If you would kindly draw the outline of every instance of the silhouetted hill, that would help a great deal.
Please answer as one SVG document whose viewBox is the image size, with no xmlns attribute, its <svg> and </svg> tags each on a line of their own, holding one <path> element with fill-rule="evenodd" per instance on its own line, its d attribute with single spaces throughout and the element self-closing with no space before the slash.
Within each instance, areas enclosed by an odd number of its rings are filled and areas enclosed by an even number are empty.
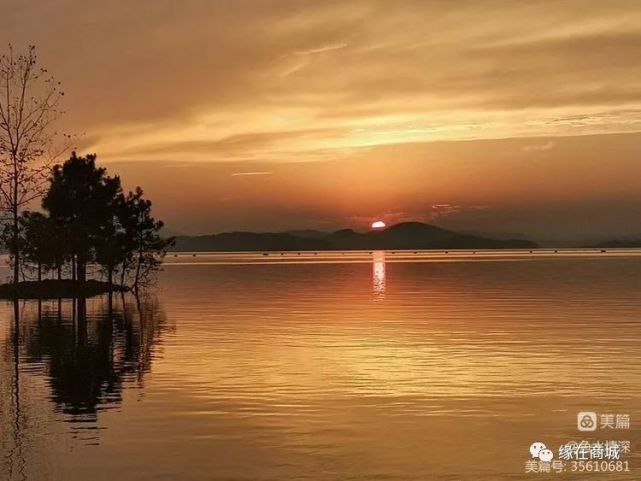
<svg viewBox="0 0 641 481">
<path fill-rule="evenodd" d="M 492 249 L 515 248 L 536 248 L 537 244 L 531 241 L 519 239 L 505 240 L 462 234 L 435 226 L 417 222 L 407 222 L 394 225 L 383 230 L 360 233 L 350 229 L 344 229 L 328 234 L 321 233 L 319 237 L 310 237 L 286 233 L 265 233 L 235 232 L 201 236 L 178 236 L 172 250 L 190 252 L 197 251 L 277 251 L 330 250 L 419 249 Z"/>
<path fill-rule="evenodd" d="M 287 233 L 262 233 L 240 232 L 233 232 L 214 235 L 194 236 L 180 236 L 176 238 L 176 243 L 172 250 L 178 251 L 259 251 L 282 250 L 286 251 L 293 250 L 317 250 L 332 249 L 330 245 L 322 239 L 318 239 L 298 237 Z"/>
<path fill-rule="evenodd" d="M 641 248 L 641 238 L 634 239 L 633 237 L 628 239 L 616 239 L 612 240 L 604 241 L 596 245 L 596 247 L 601 248 Z"/>
<path fill-rule="evenodd" d="M 327 235 L 327 233 L 321 231 L 310 229 L 306 229 L 302 230 L 297 230 L 287 231 L 283 233 L 289 234 L 296 237 L 305 238 L 321 238 Z"/>
</svg>

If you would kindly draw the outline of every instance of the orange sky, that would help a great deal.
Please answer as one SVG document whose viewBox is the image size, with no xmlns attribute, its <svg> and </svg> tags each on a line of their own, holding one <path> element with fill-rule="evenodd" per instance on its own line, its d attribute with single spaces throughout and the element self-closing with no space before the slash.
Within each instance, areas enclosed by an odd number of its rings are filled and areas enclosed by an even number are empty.
<svg viewBox="0 0 641 481">
<path fill-rule="evenodd" d="M 271 230 L 298 228 L 366 227 L 373 219 L 431 221 L 448 227 L 559 238 L 619 235 L 641 231 L 641 10 L 637 1 L 381 1 L 369 0 L 323 1 L 153 0 L 98 2 L 5 0 L 0 7 L 0 44 L 37 44 L 42 62 L 64 84 L 67 102 L 63 128 L 83 135 L 79 148 L 94 153 L 129 185 L 141 184 L 156 204 L 156 212 L 173 231 L 195 233 L 240 229 Z"/>
</svg>

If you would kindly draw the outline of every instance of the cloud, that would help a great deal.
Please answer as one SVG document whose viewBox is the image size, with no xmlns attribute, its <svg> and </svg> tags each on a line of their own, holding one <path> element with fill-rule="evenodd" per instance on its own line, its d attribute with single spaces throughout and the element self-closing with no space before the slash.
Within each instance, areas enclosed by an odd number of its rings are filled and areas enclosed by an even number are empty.
<svg viewBox="0 0 641 481">
<path fill-rule="evenodd" d="M 272 175 L 273 173 L 269 171 L 261 171 L 257 172 L 235 172 L 230 174 L 230 176 L 234 177 L 241 176 L 259 176 Z"/>
<path fill-rule="evenodd" d="M 287 77 L 294 74 L 299 71 L 306 67 L 308 64 L 308 60 L 305 60 L 297 62 L 291 66 L 287 67 L 282 73 L 282 77 Z"/>
<path fill-rule="evenodd" d="M 641 36 L 638 31 L 641 13 L 635 2 L 613 0 L 606 9 L 597 0 L 572 0 L 550 4 L 493 0 L 457 3 L 438 1 L 406 0 L 398 2 L 336 1 L 211 2 L 204 0 L 184 0 L 178 12 L 169 0 L 113 1 L 89 5 L 79 0 L 38 1 L 16 8 L 3 6 L 0 15 L 0 44 L 38 44 L 42 61 L 63 83 L 68 96 L 65 130 L 88 132 L 94 141 L 87 147 L 100 153 L 103 161 L 137 157 L 148 162 L 164 154 L 178 153 L 185 159 L 207 161 L 206 148 L 222 139 L 266 136 L 263 143 L 238 143 L 234 159 L 317 159 L 308 152 L 365 148 L 393 143 L 632 132 L 641 130 Z M 322 129 L 328 135 L 307 139 L 281 137 L 281 133 Z M 91 42 L 77 42 L 78 34 L 93 38 Z"/>
<path fill-rule="evenodd" d="M 445 203 L 447 204 L 435 204 L 431 206 L 431 210 L 430 217 L 433 219 L 437 219 L 450 216 L 461 212 L 462 208 L 460 205 L 455 205 Z"/>
<path fill-rule="evenodd" d="M 546 151 L 550 150 L 555 147 L 555 142 L 550 140 L 544 143 L 527 145 L 522 147 L 522 150 L 526 152 L 533 152 Z"/>
<path fill-rule="evenodd" d="M 309 49 L 297 51 L 296 50 L 295 54 L 304 56 L 325 53 L 342 49 L 347 47 L 349 44 L 342 42 L 337 44 L 327 45 Z"/>
</svg>

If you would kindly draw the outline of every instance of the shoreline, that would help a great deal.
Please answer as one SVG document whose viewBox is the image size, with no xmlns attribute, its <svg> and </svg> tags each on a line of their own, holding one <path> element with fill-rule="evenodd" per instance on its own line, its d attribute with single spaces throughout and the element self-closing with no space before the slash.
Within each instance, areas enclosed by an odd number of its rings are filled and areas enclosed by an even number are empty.
<svg viewBox="0 0 641 481">
<path fill-rule="evenodd" d="M 124 288 L 118 285 L 96 280 L 88 280 L 81 284 L 80 282 L 67 279 L 60 280 L 54 279 L 45 279 L 40 281 L 25 281 L 19 282 L 17 286 L 11 283 L 0 284 L 0 299 L 5 300 L 28 299 L 61 299 L 86 298 L 112 292 L 128 292 L 128 288 Z"/>
</svg>

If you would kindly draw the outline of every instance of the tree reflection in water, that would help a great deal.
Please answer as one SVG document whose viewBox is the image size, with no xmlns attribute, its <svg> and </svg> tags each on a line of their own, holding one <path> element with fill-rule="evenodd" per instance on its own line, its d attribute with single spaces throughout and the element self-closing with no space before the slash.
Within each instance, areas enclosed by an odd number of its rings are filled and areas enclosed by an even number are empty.
<svg viewBox="0 0 641 481">
<path fill-rule="evenodd" d="M 40 451 L 34 447 L 44 439 L 41 420 L 49 418 L 51 400 L 54 414 L 70 424 L 73 436 L 91 444 L 99 443 L 97 421 L 99 411 L 119 406 L 125 386 L 143 387 L 145 375 L 150 369 L 163 333 L 167 328 L 166 318 L 155 297 L 136 299 L 132 295 L 89 299 L 38 301 L 18 301 L 6 306 L 12 317 L 8 335 L 0 346 L 0 453 L 4 454 L 0 460 L 0 472 L 8 475 L 8 479 L 27 479 L 28 453 L 41 453 L 30 461 L 32 468 L 36 469 L 43 453 L 49 452 L 45 445 Z M 38 378 L 46 381 L 44 387 Z"/>
<path fill-rule="evenodd" d="M 136 299 L 132 296 L 105 297 L 91 300 L 79 299 L 68 302 L 38 303 L 37 309 L 20 309 L 25 312 L 20 320 L 21 326 L 19 344 L 23 364 L 38 365 L 48 379 L 50 398 L 58 411 L 63 411 L 69 421 L 95 421 L 99 411 L 121 403 L 123 386 L 128 382 L 142 387 L 145 374 L 150 371 L 154 352 L 166 327 L 166 319 L 155 298 Z"/>
</svg>

